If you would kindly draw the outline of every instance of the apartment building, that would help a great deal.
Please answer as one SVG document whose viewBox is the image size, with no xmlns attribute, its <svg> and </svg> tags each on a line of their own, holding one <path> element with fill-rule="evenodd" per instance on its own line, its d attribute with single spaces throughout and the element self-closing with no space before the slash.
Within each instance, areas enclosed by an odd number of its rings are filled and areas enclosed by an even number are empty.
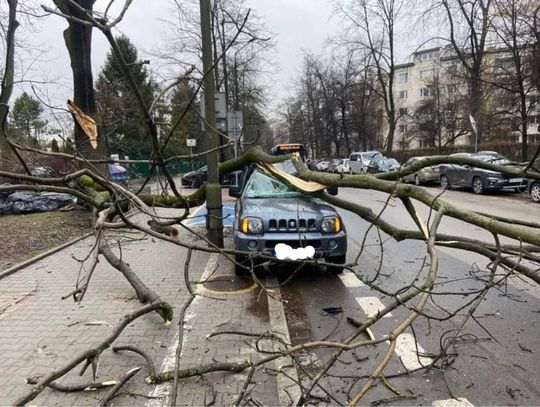
<svg viewBox="0 0 540 407">
<path fill-rule="evenodd" d="M 474 144 L 474 136 L 469 130 L 469 119 L 466 105 L 468 92 L 466 76 L 460 74 L 461 66 L 451 47 L 437 47 L 418 51 L 412 54 L 408 62 L 396 66 L 394 80 L 394 96 L 397 118 L 393 149 L 397 150 L 427 147 L 448 144 L 463 145 Z M 493 49 L 486 52 L 485 62 L 486 70 L 494 80 L 507 66 L 506 73 L 512 68 L 508 66 L 508 55 L 499 49 Z M 528 131 L 531 143 L 540 142 L 540 135 L 538 128 L 540 117 L 538 105 L 530 113 Z M 521 142 L 520 132 L 511 125 L 506 133 L 510 142 Z M 497 106 L 498 99 L 503 97 L 501 93 L 493 90 L 487 93 L 490 99 L 485 103 Z M 530 98 L 538 98 L 538 91 L 533 91 Z M 386 129 L 382 129 L 384 135 Z"/>
</svg>

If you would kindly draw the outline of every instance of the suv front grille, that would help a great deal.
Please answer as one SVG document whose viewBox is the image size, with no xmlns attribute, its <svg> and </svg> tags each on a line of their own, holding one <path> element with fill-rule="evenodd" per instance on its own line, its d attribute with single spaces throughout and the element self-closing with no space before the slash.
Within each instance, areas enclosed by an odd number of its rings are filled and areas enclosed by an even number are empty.
<svg viewBox="0 0 540 407">
<path fill-rule="evenodd" d="M 316 230 L 316 219 L 312 218 L 307 219 L 301 218 L 303 219 L 270 219 L 268 223 L 268 231 L 281 231 L 285 232 L 290 231 L 311 231 Z"/>
</svg>

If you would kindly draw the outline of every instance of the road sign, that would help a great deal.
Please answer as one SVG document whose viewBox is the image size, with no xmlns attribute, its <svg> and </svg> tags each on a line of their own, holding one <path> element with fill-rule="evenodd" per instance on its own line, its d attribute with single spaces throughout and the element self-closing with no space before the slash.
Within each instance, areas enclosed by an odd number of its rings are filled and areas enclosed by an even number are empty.
<svg viewBox="0 0 540 407">
<path fill-rule="evenodd" d="M 195 139 L 186 139 L 186 143 L 187 147 L 196 147 L 197 143 L 197 140 Z"/>
</svg>

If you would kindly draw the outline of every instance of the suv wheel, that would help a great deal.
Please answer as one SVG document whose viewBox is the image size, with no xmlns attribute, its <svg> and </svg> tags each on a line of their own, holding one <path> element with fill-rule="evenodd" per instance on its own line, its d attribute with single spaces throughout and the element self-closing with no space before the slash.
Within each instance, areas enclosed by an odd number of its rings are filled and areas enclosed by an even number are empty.
<svg viewBox="0 0 540 407">
<path fill-rule="evenodd" d="M 442 189 L 446 190 L 450 188 L 450 185 L 448 179 L 446 175 L 441 175 L 440 178 L 440 184 Z"/>
<path fill-rule="evenodd" d="M 533 184 L 530 189 L 530 196 L 533 202 L 538 203 L 540 203 L 540 183 L 537 182 Z"/>
<path fill-rule="evenodd" d="M 325 261 L 328 263 L 336 264 L 332 266 L 328 266 L 328 271 L 334 274 L 338 274 L 342 272 L 343 270 L 343 266 L 346 262 L 346 258 L 347 257 L 344 255 L 326 258 L 325 257 Z"/>
<path fill-rule="evenodd" d="M 416 186 L 420 186 L 421 184 L 421 183 L 420 179 L 418 175 L 415 175 L 414 180 L 414 182 Z"/>
<path fill-rule="evenodd" d="M 484 184 L 481 178 L 479 177 L 474 177 L 472 183 L 472 188 L 474 193 L 477 194 L 482 194 L 484 191 Z"/>
</svg>

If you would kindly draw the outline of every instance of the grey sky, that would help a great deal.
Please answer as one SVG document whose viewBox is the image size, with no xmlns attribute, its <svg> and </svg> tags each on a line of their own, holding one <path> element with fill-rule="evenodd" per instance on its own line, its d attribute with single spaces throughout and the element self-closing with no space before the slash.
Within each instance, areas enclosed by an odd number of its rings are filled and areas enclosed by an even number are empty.
<svg viewBox="0 0 540 407">
<path fill-rule="evenodd" d="M 330 10 L 328 0 L 248 0 L 248 4 L 261 19 L 270 31 L 275 34 L 277 65 L 277 71 L 271 83 L 273 104 L 286 95 L 294 77 L 298 74 L 302 59 L 302 50 L 307 49 L 318 51 L 325 40 L 335 29 L 335 24 L 329 20 Z M 67 52 L 63 44 L 62 33 L 67 24 L 60 16 L 49 16 L 43 20 L 38 32 L 21 33 L 31 43 L 35 44 L 44 52 L 39 63 L 34 65 L 28 75 L 34 80 L 40 81 L 44 79 L 58 82 L 53 86 L 46 87 L 47 97 L 55 104 L 63 103 L 71 94 L 71 74 Z M 168 26 L 162 21 L 169 18 L 171 3 L 167 0 L 156 0 L 148 1 L 136 0 L 132 5 L 123 22 L 118 26 L 119 31 L 127 35 L 142 52 L 146 51 L 150 52 L 158 47 L 163 48 Z M 104 60 L 109 47 L 102 34 L 95 30 L 93 42 L 93 64 L 94 72 L 98 72 Z M 97 0 L 95 9 L 100 10 L 107 1 Z M 45 0 L 45 4 L 52 4 L 51 0 Z"/>
</svg>

